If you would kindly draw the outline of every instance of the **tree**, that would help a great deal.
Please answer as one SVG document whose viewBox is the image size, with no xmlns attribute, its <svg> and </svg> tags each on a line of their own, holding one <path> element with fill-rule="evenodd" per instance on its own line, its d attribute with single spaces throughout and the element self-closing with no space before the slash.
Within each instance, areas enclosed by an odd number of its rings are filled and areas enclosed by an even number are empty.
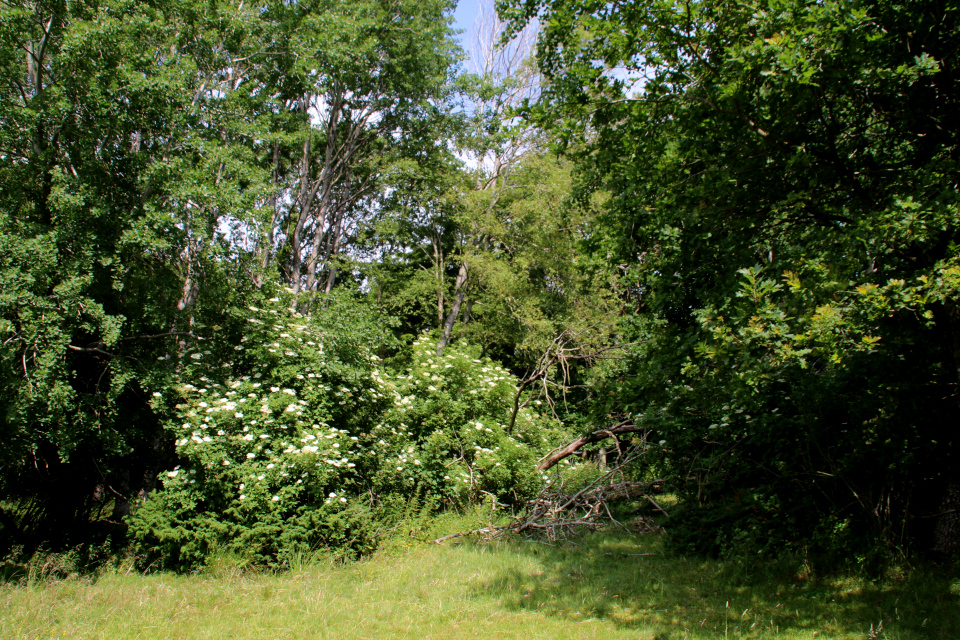
<svg viewBox="0 0 960 640">
<path fill-rule="evenodd" d="M 451 4 L 445 0 L 426 2 L 319 2 L 271 5 L 267 17 L 278 22 L 286 50 L 276 67 L 275 100 L 278 109 L 297 114 L 298 127 L 275 138 L 271 162 L 278 193 L 271 200 L 271 215 L 266 242 L 261 249 L 265 265 L 274 251 L 285 280 L 297 292 L 330 291 L 336 279 L 339 259 L 359 229 L 377 209 L 379 197 L 389 189 L 384 181 L 392 165 L 412 151 L 410 142 L 429 140 L 442 115 L 450 75 L 457 51 L 451 39 L 449 25 Z"/>
<path fill-rule="evenodd" d="M 505 27 L 489 4 L 481 4 L 474 44 L 473 72 L 460 78 L 467 103 L 465 125 L 457 149 L 473 173 L 474 186 L 466 188 L 461 218 L 458 222 L 458 268 L 450 307 L 443 320 L 436 352 L 441 355 L 449 341 L 470 287 L 472 254 L 483 250 L 489 242 L 484 230 L 485 220 L 491 219 L 502 196 L 511 186 L 511 174 L 525 154 L 536 149 L 537 129 L 519 120 L 513 110 L 539 91 L 539 78 L 530 60 L 530 48 L 536 31 L 523 28 L 508 41 L 504 40 Z"/>
<path fill-rule="evenodd" d="M 536 15 L 542 23 L 538 61 L 548 83 L 537 109 L 538 121 L 586 147 L 579 151 L 581 188 L 611 193 L 595 248 L 622 268 L 635 314 L 624 328 L 625 336 L 650 339 L 627 370 L 631 381 L 607 381 L 625 411 L 639 413 L 663 440 L 661 461 L 688 508 L 673 526 L 676 543 L 711 552 L 784 543 L 845 552 L 866 541 L 895 547 L 914 544 L 948 553 L 958 552 L 956 453 L 957 317 L 957 47 L 960 29 L 955 11 L 938 2 L 854 2 L 722 3 L 533 1 L 507 1 L 500 8 L 516 30 Z"/>
<path fill-rule="evenodd" d="M 65 536 L 87 525 L 91 513 L 113 503 L 116 517 L 123 515 L 132 496 L 152 485 L 163 446 L 159 426 L 147 402 L 146 388 L 174 370 L 179 343 L 192 340 L 192 326 L 230 304 L 231 292 L 243 287 L 243 266 L 222 233 L 225 220 L 242 219 L 260 196 L 264 176 L 253 161 L 253 116 L 236 110 L 237 95 L 223 83 L 234 60 L 252 52 L 245 48 L 244 25 L 257 10 L 221 4 L 155 3 L 145 5 L 29 1 L 4 4 L 0 24 L 0 123 L 0 232 L 2 361 L 0 411 L 4 440 L 2 492 L 6 496 L 4 530 L 33 536 L 44 525 Z M 205 291 L 219 292 L 200 302 Z"/>
<path fill-rule="evenodd" d="M 114 524 L 128 512 L 131 500 L 154 487 L 158 467 L 173 453 L 172 438 L 162 430 L 162 391 L 184 374 L 184 353 L 210 358 L 241 336 L 242 308 L 274 293 L 281 277 L 296 289 L 330 289 L 350 229 L 376 206 L 384 168 L 411 149 L 413 139 L 431 135 L 455 49 L 448 37 L 449 3 L 212 2 L 98 3 L 27 0 L 3 5 L 0 21 L 0 272 L 0 354 L 0 428 L 7 443 L 2 456 L 3 527 L 8 534 L 40 543 L 42 531 L 86 535 L 91 520 L 112 507 Z"/>
</svg>

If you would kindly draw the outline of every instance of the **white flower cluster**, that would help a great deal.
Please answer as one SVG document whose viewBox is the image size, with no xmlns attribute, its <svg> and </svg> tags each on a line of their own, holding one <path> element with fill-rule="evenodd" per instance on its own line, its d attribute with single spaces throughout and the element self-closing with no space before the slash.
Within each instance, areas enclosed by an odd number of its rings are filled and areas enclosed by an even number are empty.
<svg viewBox="0 0 960 640">
<path fill-rule="evenodd" d="M 323 345 L 331 339 L 298 318 L 290 319 L 271 310 L 251 309 L 260 316 L 249 319 L 267 339 L 242 342 L 242 350 L 259 349 L 258 366 L 242 377 L 225 377 L 211 364 L 208 373 L 178 387 L 180 398 L 176 445 L 188 471 L 173 469 L 163 479 L 166 485 L 201 491 L 215 483 L 247 509 L 284 509 L 316 499 L 329 508 L 340 508 L 372 483 L 377 491 L 408 490 L 420 482 L 473 496 L 493 487 L 484 475 L 495 472 L 506 487 L 514 470 L 524 468 L 532 474 L 537 451 L 546 444 L 534 430 L 538 417 L 527 407 L 519 412 L 513 435 L 505 432 L 516 391 L 515 380 L 506 370 L 488 360 L 478 360 L 453 347 L 438 358 L 433 342 L 424 337 L 414 344 L 413 365 L 402 376 L 385 373 L 377 357 L 361 350 L 362 362 L 350 370 L 323 353 Z M 338 354 L 336 344 L 327 353 Z"/>
</svg>

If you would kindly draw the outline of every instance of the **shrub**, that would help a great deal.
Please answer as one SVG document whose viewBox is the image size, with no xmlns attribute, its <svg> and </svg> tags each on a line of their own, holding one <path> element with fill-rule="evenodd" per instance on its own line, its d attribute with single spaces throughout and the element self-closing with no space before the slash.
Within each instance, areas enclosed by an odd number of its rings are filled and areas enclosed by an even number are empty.
<svg viewBox="0 0 960 640">
<path fill-rule="evenodd" d="M 180 464 L 160 474 L 162 485 L 131 517 L 130 532 L 143 557 L 158 567 L 185 569 L 201 565 L 210 554 L 235 554 L 263 564 L 277 565 L 295 554 L 322 547 L 364 553 L 374 547 L 379 529 L 377 518 L 390 518 L 398 502 L 414 496 L 424 504 L 465 505 L 489 493 L 501 500 L 517 500 L 535 493 L 541 479 L 534 466 L 556 428 L 528 408 L 520 412 L 514 434 L 505 431 L 517 380 L 494 362 L 473 357 L 467 349 L 450 348 L 443 357 L 436 357 L 426 336 L 413 344 L 410 368 L 396 376 L 387 371 L 372 350 L 388 340 L 383 319 L 359 302 L 332 296 L 322 311 L 305 319 L 274 298 L 266 308 L 251 308 L 244 332 L 230 349 L 219 343 L 184 350 L 179 381 L 153 396 L 158 409 L 171 408 L 167 429 L 172 434 Z"/>
<path fill-rule="evenodd" d="M 166 390 L 177 398 L 167 429 L 173 434 L 180 465 L 161 474 L 162 489 L 155 492 L 131 519 L 131 533 L 139 545 L 161 566 L 184 568 L 195 566 L 213 549 L 249 554 L 255 561 L 274 562 L 291 549 L 348 542 L 362 549 L 362 518 L 347 515 L 364 489 L 362 466 L 368 463 L 357 437 L 386 406 L 385 388 L 371 347 L 386 339 L 377 318 L 361 305 L 344 298 L 331 298 L 325 310 L 311 318 L 300 317 L 274 299 L 266 309 L 252 307 L 247 329 L 234 347 L 236 359 L 205 358 L 215 350 L 196 348 L 184 352 L 180 382 Z M 159 406 L 165 400 L 158 391 L 154 398 Z M 247 375 L 224 375 L 239 371 Z"/>
<path fill-rule="evenodd" d="M 513 434 L 506 431 L 517 385 L 516 377 L 491 360 L 476 357 L 468 346 L 449 346 L 442 356 L 437 356 L 431 339 L 425 334 L 413 344 L 409 367 L 391 378 L 389 383 L 394 396 L 393 404 L 372 432 L 382 457 L 381 468 L 374 481 L 379 492 L 407 491 L 418 484 L 450 506 L 474 502 L 487 493 L 495 495 L 498 500 L 513 502 L 533 495 L 539 488 L 542 479 L 535 469 L 536 462 L 549 445 L 564 437 L 561 428 L 527 407 L 519 412 Z"/>
</svg>

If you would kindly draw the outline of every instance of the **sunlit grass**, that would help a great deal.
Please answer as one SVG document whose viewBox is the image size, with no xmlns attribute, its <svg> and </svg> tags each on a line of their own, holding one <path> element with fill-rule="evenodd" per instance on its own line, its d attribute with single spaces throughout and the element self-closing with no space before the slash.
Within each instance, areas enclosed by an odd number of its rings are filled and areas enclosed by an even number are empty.
<svg viewBox="0 0 960 640">
<path fill-rule="evenodd" d="M 960 581 L 927 571 L 883 582 L 846 578 L 817 579 L 797 563 L 782 562 L 759 571 L 744 564 L 664 557 L 658 537 L 610 534 L 593 535 L 573 545 L 552 547 L 534 543 L 438 546 L 411 542 L 395 544 L 370 559 L 344 564 L 327 559 L 315 560 L 284 574 L 242 572 L 227 558 L 200 574 L 185 576 L 165 574 L 143 576 L 123 570 L 106 573 L 96 580 L 78 578 L 0 588 L 0 638 L 417 638 L 622 638 L 658 640 L 669 638 L 863 638 L 882 621 L 885 639 L 960 638 Z"/>
</svg>

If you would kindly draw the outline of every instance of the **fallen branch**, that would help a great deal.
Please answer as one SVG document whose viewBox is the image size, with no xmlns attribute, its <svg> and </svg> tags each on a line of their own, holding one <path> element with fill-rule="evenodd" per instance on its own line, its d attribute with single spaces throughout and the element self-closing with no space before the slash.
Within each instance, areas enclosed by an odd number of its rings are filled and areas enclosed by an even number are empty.
<svg viewBox="0 0 960 640">
<path fill-rule="evenodd" d="M 502 529 L 506 527 L 484 527 L 484 528 L 447 535 L 433 540 L 434 543 L 439 544 L 445 541 L 456 538 L 479 534 L 487 534 L 499 529 Z"/>
<path fill-rule="evenodd" d="M 512 534 L 523 534 L 550 542 L 571 537 L 584 529 L 593 530 L 601 528 L 610 523 L 622 526 L 613 516 L 609 503 L 615 501 L 646 500 L 663 513 L 667 515 L 650 495 L 662 486 L 662 479 L 645 482 L 624 481 L 612 482 L 616 476 L 622 474 L 622 467 L 643 455 L 642 451 L 624 459 L 615 467 L 598 477 L 591 483 L 572 494 L 564 490 L 563 483 L 547 485 L 537 497 L 526 502 L 518 515 L 509 517 L 513 522 L 501 525 L 491 525 L 465 532 L 448 535 L 433 541 L 438 544 L 451 539 L 478 534 L 485 541 Z M 661 530 L 656 521 L 640 518 L 627 524 L 639 532 L 657 532 Z"/>
<path fill-rule="evenodd" d="M 548 470 L 562 460 L 574 454 L 586 445 L 604 440 L 609 437 L 615 438 L 621 434 L 641 432 L 644 428 L 633 425 L 631 420 L 627 420 L 607 429 L 601 429 L 575 439 L 564 447 L 550 454 L 537 465 L 537 469 L 541 471 Z"/>
</svg>

